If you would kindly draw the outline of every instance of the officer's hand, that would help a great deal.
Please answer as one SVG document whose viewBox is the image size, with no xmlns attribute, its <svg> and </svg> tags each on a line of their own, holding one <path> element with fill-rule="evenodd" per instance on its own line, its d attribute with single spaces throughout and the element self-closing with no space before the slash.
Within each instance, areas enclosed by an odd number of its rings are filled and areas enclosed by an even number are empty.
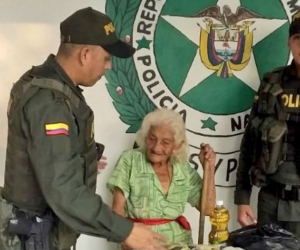
<svg viewBox="0 0 300 250">
<path fill-rule="evenodd" d="M 208 144 L 206 144 L 202 143 L 200 146 L 200 152 L 198 156 L 200 163 L 201 163 L 203 167 L 204 165 L 205 160 L 208 160 L 210 164 L 210 166 L 215 166 L 215 163 L 216 155 L 212 147 Z"/>
<path fill-rule="evenodd" d="M 166 248 L 162 246 L 163 243 L 167 241 L 167 239 L 151 230 L 151 228 L 143 224 L 139 223 L 134 223 L 134 226 L 129 236 L 124 242 L 124 244 L 128 247 L 135 249 L 141 249 L 162 250 L 167 250 Z"/>
<path fill-rule="evenodd" d="M 238 223 L 243 227 L 249 225 L 248 218 L 253 223 L 251 224 L 256 224 L 257 222 L 256 216 L 254 214 L 250 205 L 238 205 Z"/>
<path fill-rule="evenodd" d="M 107 164 L 106 160 L 108 159 L 104 156 L 103 155 L 99 161 L 98 160 L 97 166 L 98 172 L 99 174 L 101 170 L 105 169 L 105 168 Z"/>
</svg>

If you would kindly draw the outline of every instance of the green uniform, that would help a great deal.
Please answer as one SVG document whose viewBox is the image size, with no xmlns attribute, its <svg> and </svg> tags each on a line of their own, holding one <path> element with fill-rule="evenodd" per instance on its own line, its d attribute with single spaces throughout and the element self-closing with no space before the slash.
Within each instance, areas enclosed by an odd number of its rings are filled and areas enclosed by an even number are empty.
<svg viewBox="0 0 300 250">
<path fill-rule="evenodd" d="M 53 232 L 57 249 L 66 249 L 72 247 L 80 233 L 101 237 L 118 243 L 124 241 L 129 235 L 133 227 L 133 223 L 116 214 L 104 203 L 99 195 L 95 194 L 97 173 L 97 153 L 94 139 L 93 120 L 93 113 L 87 104 L 82 94 L 82 90 L 74 85 L 71 80 L 51 54 L 42 66 L 34 67 L 22 76 L 12 89 L 8 113 L 8 137 L 5 176 L 5 182 L 2 194 L 5 199 L 0 200 L 0 249 L 19 249 L 17 248 L 8 248 L 6 238 L 6 223 L 12 215 L 12 211 L 7 211 L 8 204 L 32 213 L 42 214 L 50 210 L 55 216 L 55 223 Z"/>
<path fill-rule="evenodd" d="M 300 114 L 299 91 L 300 81 L 296 74 L 295 66 L 293 62 L 291 65 L 274 71 L 265 76 L 258 93 L 259 98 L 257 102 L 262 103 L 266 94 L 265 87 L 268 83 L 278 82 L 282 88 L 282 92 L 276 97 L 281 108 L 275 107 L 272 115 L 262 115 L 258 109 L 257 103 L 253 107 L 247 127 L 242 141 L 237 175 L 235 195 L 235 204 L 240 205 L 245 204 L 249 204 L 252 188 L 252 184 L 249 172 L 254 163 L 255 166 L 254 160 L 263 154 L 267 154 L 258 144 L 256 140 L 256 135 L 253 128 L 255 117 L 271 117 L 277 120 L 280 108 L 284 114 L 288 114 L 289 118 L 284 119 L 287 127 L 287 131 L 282 140 L 282 145 L 277 153 L 276 171 L 268 174 L 263 173 L 261 177 L 262 183 L 258 198 L 257 211 L 258 209 L 258 222 L 262 224 L 271 221 L 277 223 L 300 237 L 300 176 L 300 162 L 297 156 L 300 152 L 300 143 L 299 120 Z M 271 100 L 265 102 L 266 110 L 271 106 Z M 272 113 L 269 109 L 268 113 Z"/>
<path fill-rule="evenodd" d="M 164 194 L 159 180 L 152 167 L 150 162 L 146 159 L 144 151 L 140 149 L 132 149 L 124 152 L 119 159 L 110 179 L 109 180 L 107 186 L 112 193 L 116 186 L 122 190 L 126 199 L 125 211 L 127 216 L 131 218 L 144 219 L 155 219 L 162 218 L 174 220 L 183 214 L 187 203 L 191 203 L 191 207 L 199 204 L 200 198 L 202 180 L 197 171 L 190 167 L 188 162 L 185 163 L 173 162 L 173 176 L 168 193 Z M 152 229 L 164 236 L 172 243 L 179 243 L 192 244 L 191 231 L 185 229 L 175 221 L 164 224 L 152 226 Z"/>
</svg>

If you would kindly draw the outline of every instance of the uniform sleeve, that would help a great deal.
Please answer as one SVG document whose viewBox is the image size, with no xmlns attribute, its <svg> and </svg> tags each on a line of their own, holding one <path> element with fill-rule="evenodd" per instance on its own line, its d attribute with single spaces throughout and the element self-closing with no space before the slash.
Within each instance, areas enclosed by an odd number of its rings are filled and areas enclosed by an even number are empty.
<svg viewBox="0 0 300 250">
<path fill-rule="evenodd" d="M 202 179 L 197 171 L 198 170 L 193 169 L 192 167 L 188 166 L 189 170 L 190 177 L 189 182 L 190 190 L 188 199 L 188 203 L 189 203 L 194 207 L 198 205 L 200 201 L 201 197 L 202 181 Z"/>
<path fill-rule="evenodd" d="M 250 117 L 243 136 L 240 147 L 240 152 L 237 171 L 236 182 L 236 186 L 234 196 L 234 203 L 237 205 L 250 205 L 250 199 L 252 191 L 252 184 L 251 184 L 249 172 L 252 165 L 254 155 L 255 139 L 256 137 L 253 131 L 252 126 L 252 120 L 257 114 L 257 102 L 260 95 L 261 91 L 266 84 L 263 80 L 262 83 L 255 97 L 255 101 L 251 111 Z"/>
<path fill-rule="evenodd" d="M 133 227 L 132 223 L 121 216 L 116 214 L 102 201 L 101 197 L 85 186 L 83 182 L 84 178 L 83 174 L 84 160 L 75 149 L 77 146 L 77 132 L 78 128 L 69 109 L 64 100 L 55 98 L 45 90 L 41 90 L 26 106 L 24 112 L 24 122 L 23 126 L 28 138 L 28 153 L 31 161 L 39 184 L 42 192 L 48 204 L 57 216 L 65 223 L 76 231 L 80 233 L 106 238 L 110 241 L 119 242 L 123 242 L 129 235 Z"/>
<path fill-rule="evenodd" d="M 117 187 L 121 189 L 126 199 L 128 198 L 130 190 L 129 180 L 131 172 L 132 165 L 131 164 L 132 155 L 127 151 L 122 154 L 119 159 L 107 184 L 107 188 L 112 194 L 116 186 Z"/>
<path fill-rule="evenodd" d="M 252 160 L 253 144 L 254 146 L 253 140 L 253 136 L 251 130 L 251 120 L 250 120 L 245 130 L 241 144 L 240 149 L 239 162 L 237 171 L 236 184 L 235 192 L 234 197 L 234 203 L 237 205 L 249 205 L 252 191 L 252 186 L 250 182 L 250 178 L 249 171 L 252 165 Z"/>
</svg>

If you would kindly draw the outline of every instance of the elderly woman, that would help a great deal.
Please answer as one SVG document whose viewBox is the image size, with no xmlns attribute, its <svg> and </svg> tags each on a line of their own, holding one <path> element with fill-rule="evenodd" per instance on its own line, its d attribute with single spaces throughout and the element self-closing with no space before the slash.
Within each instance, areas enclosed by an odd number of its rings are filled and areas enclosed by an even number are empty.
<svg viewBox="0 0 300 250">
<path fill-rule="evenodd" d="M 152 226 L 153 230 L 166 237 L 170 243 L 175 243 L 192 244 L 192 238 L 189 223 L 182 215 L 188 202 L 197 209 L 200 209 L 201 188 L 202 180 L 197 171 L 190 166 L 187 160 L 188 146 L 186 135 L 186 129 L 182 117 L 177 113 L 171 110 L 165 109 L 158 109 L 148 114 L 144 119 L 141 128 L 137 134 L 137 143 L 140 148 L 130 150 L 123 152 L 116 165 L 111 177 L 108 182 L 107 186 L 113 194 L 113 210 L 117 213 L 130 219 L 135 222 L 140 222 Z M 208 216 L 214 207 L 215 197 L 214 172 L 215 170 L 215 154 L 210 146 L 206 144 L 201 144 L 201 149 L 199 155 L 199 160 L 203 166 L 205 160 L 209 161 L 210 167 L 208 173 L 209 177 L 209 181 L 205 214 Z"/>
</svg>

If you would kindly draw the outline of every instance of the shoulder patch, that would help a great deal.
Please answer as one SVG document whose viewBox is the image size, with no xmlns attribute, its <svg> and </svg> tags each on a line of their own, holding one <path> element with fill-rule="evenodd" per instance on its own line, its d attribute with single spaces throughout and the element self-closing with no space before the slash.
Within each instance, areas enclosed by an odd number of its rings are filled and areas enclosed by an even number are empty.
<svg viewBox="0 0 300 250">
<path fill-rule="evenodd" d="M 45 124 L 45 132 L 47 136 L 58 135 L 69 135 L 69 125 L 65 123 L 54 123 L 50 124 Z"/>
<path fill-rule="evenodd" d="M 272 70 L 268 72 L 263 76 L 266 77 L 267 77 L 273 74 L 273 73 L 277 73 L 282 71 L 286 69 L 284 68 L 287 68 L 287 66 L 281 66 L 283 67 L 279 67 Z"/>
<path fill-rule="evenodd" d="M 278 76 L 282 75 L 282 73 L 283 73 L 287 66 L 283 66 L 285 67 L 279 67 L 273 70 L 266 73 L 263 77 L 263 81 L 270 82 L 268 81 L 272 81 L 272 77 L 273 79 L 276 78 L 277 80 Z"/>
<path fill-rule="evenodd" d="M 287 66 L 283 66 L 281 67 L 275 68 L 275 69 L 271 71 L 271 73 L 278 72 L 280 72 L 284 70 Z"/>
</svg>

